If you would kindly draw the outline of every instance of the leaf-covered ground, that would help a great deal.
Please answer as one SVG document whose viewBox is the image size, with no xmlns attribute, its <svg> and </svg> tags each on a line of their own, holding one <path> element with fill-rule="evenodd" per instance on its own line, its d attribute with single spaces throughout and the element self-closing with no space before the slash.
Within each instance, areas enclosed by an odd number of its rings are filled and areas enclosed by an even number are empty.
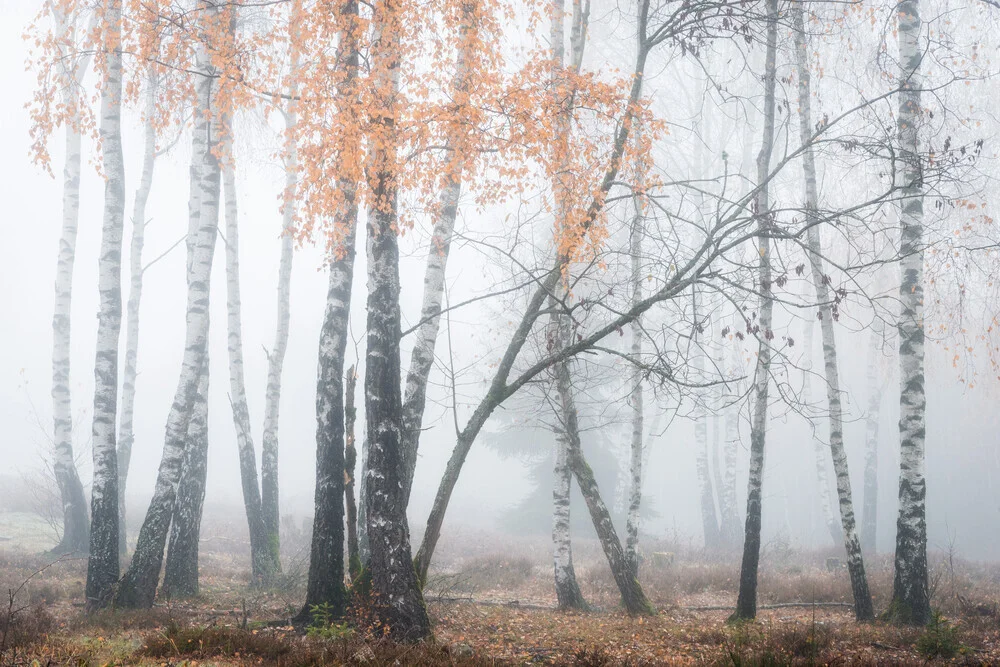
<svg viewBox="0 0 1000 667">
<path fill-rule="evenodd" d="M 860 625 L 852 620 L 848 574 L 824 553 L 801 553 L 772 546 L 765 553 L 759 601 L 763 608 L 756 622 L 731 625 L 725 621 L 735 600 L 738 569 L 733 555 L 714 556 L 650 542 L 641 577 L 659 612 L 653 617 L 633 618 L 618 610 L 615 587 L 596 545 L 581 541 L 575 552 L 580 585 L 593 611 L 568 613 L 555 612 L 546 540 L 518 540 L 476 533 L 452 534 L 426 590 L 436 641 L 425 646 L 394 646 L 362 628 L 333 627 L 307 638 L 285 622 L 300 605 L 304 565 L 290 558 L 282 582 L 264 592 L 248 588 L 245 546 L 237 539 L 210 539 L 202 546 L 202 595 L 192 600 L 163 600 L 152 610 L 141 612 L 107 612 L 87 617 L 81 607 L 86 562 L 68 559 L 47 567 L 45 557 L 0 549 L 0 586 L 18 590 L 13 605 L 0 608 L 0 664 L 144 665 L 495 664 L 704 664 L 727 665 L 841 664 L 1000 664 L 1000 567 L 937 557 L 932 574 L 934 603 L 944 616 L 934 629 L 899 629 L 884 624 Z M 885 606 L 890 580 L 889 562 L 883 559 L 869 564 L 877 608 Z M 816 601 L 830 606 L 781 606 Z"/>
</svg>

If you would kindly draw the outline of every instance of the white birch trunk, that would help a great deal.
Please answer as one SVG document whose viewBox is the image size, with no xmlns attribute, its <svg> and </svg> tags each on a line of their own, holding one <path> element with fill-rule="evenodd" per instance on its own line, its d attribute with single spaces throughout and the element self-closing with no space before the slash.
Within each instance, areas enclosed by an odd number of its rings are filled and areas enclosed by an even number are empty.
<svg viewBox="0 0 1000 667">
<path fill-rule="evenodd" d="M 109 0 L 104 9 L 103 21 L 112 35 L 106 55 L 106 79 L 101 90 L 100 135 L 105 179 L 105 193 L 98 284 L 100 299 L 95 366 L 95 388 L 93 414 L 93 477 L 91 497 L 91 526 L 86 595 L 88 608 L 102 607 L 109 603 L 119 573 L 118 550 L 118 484 L 116 441 L 119 342 L 122 316 L 121 263 L 125 200 L 125 179 L 121 131 L 122 66 L 121 35 L 122 9 L 120 0 Z"/>
<path fill-rule="evenodd" d="M 213 77 L 198 73 L 195 82 L 197 98 L 195 134 L 201 133 L 204 138 L 201 152 L 193 155 L 192 160 L 201 161 L 199 187 L 192 195 L 198 199 L 198 228 L 192 248 L 190 267 L 188 271 L 185 340 L 181 371 L 174 399 L 167 419 L 165 442 L 152 500 L 140 533 L 130 567 L 120 583 L 115 603 L 122 608 L 148 608 L 153 604 L 186 447 L 189 424 L 197 397 L 207 345 L 209 322 L 209 290 L 219 213 L 220 169 L 215 151 L 220 131 L 219 123 L 211 119 L 213 107 Z M 202 46 L 197 51 L 198 72 L 210 72 L 209 57 Z"/>
<path fill-rule="evenodd" d="M 833 512 L 831 500 L 831 491 L 827 471 L 827 462 L 830 458 L 830 454 L 817 432 L 816 425 L 810 420 L 809 425 L 815 462 L 818 496 L 823 517 L 827 532 L 835 546 L 843 540 L 843 532 Z M 802 362 L 803 376 L 802 399 L 805 405 L 812 406 L 812 358 L 814 347 L 814 321 L 810 318 L 804 322 L 804 331 L 803 340 L 805 353 Z"/>
<path fill-rule="evenodd" d="M 118 463 L 119 519 L 119 555 L 124 556 L 127 551 L 126 506 L 126 485 L 134 437 L 134 411 L 137 375 L 137 362 L 139 327 L 139 311 L 143 282 L 142 258 L 146 220 L 146 206 L 151 188 L 156 156 L 156 133 L 154 122 L 157 88 L 157 79 L 154 69 L 149 67 L 144 112 L 144 140 L 142 173 L 133 204 L 132 227 L 129 262 L 130 287 L 126 313 L 126 346 L 117 457 Z"/>
<path fill-rule="evenodd" d="M 777 32 L 778 13 L 777 0 L 767 0 L 767 41 L 764 80 L 764 112 L 761 148 L 757 157 L 757 191 L 755 215 L 758 224 L 759 242 L 758 287 L 760 291 L 760 311 L 756 331 L 759 343 L 753 390 L 754 401 L 751 428 L 751 449 L 744 544 L 738 600 L 734 619 L 753 619 L 756 615 L 758 574 L 762 512 L 762 494 L 770 373 L 773 305 L 771 263 L 771 219 L 768 178 L 774 140 Z"/>
<path fill-rule="evenodd" d="M 811 142 L 813 129 L 810 110 L 811 98 L 809 65 L 802 5 L 797 3 L 792 8 L 799 78 L 800 138 L 806 148 L 804 153 L 805 199 L 808 226 L 807 233 L 808 253 L 819 310 L 829 414 L 829 440 L 836 480 L 842 531 L 853 592 L 856 619 L 860 621 L 874 621 L 874 612 L 866 575 L 860 541 L 857 533 L 848 462 L 843 437 L 843 412 L 839 379 L 839 369 L 834 327 L 833 299 L 822 264 L 823 251 L 818 223 L 818 195 L 815 162 Z"/>
<path fill-rule="evenodd" d="M 425 270 L 423 299 L 416 342 L 412 350 L 403 399 L 403 443 L 404 461 L 403 482 L 404 502 L 408 504 L 415 471 L 423 414 L 425 409 L 427 384 L 434 360 L 434 351 L 439 329 L 449 251 L 456 220 L 463 176 L 460 159 L 452 161 L 448 158 L 450 166 L 440 196 L 440 208 L 433 231 Z M 452 86 L 454 99 L 463 99 L 468 93 L 468 63 L 475 41 L 472 37 L 475 3 L 462 3 L 463 22 L 460 32 L 455 74 Z M 465 150 L 464 142 L 449 136 L 448 151 Z"/>
<path fill-rule="evenodd" d="M 876 318 L 871 331 L 867 361 L 868 404 L 866 418 L 866 434 L 864 484 L 864 498 L 861 537 L 862 549 L 871 556 L 877 554 L 878 497 L 878 466 L 880 417 L 883 389 L 883 383 L 879 371 L 881 349 L 884 333 L 884 326 L 881 319 Z"/>
<path fill-rule="evenodd" d="M 641 369 L 636 365 L 632 370 L 629 398 L 632 410 L 631 422 L 629 499 L 626 523 L 626 558 L 633 577 L 638 577 L 639 565 L 639 544 L 640 514 L 642 495 L 644 448 L 644 401 Z M 642 270 L 643 238 L 645 234 L 645 218 L 643 214 L 641 199 L 634 197 L 635 212 L 630 233 L 630 251 L 632 292 L 631 301 L 633 308 L 643 299 L 642 287 L 643 279 Z M 631 325 L 631 355 L 637 364 L 641 358 L 643 350 L 643 331 L 641 318 L 636 318 Z"/>
<path fill-rule="evenodd" d="M 51 394 L 53 405 L 53 470 L 60 493 L 63 510 L 63 533 L 59 544 L 53 549 L 54 553 L 88 552 L 89 548 L 89 522 L 83 487 L 76 467 L 72 439 L 72 418 L 70 376 L 71 321 L 72 282 L 79 217 L 81 162 L 81 136 L 77 128 L 79 121 L 77 91 L 91 59 L 87 56 L 72 70 L 65 69 L 59 74 L 63 88 L 63 104 L 71 105 L 74 113 L 65 127 L 65 159 L 63 177 L 61 232 L 57 260 L 53 321 L 52 383 Z M 53 13 L 60 38 L 71 43 L 75 41 L 75 17 L 63 15 L 53 4 Z"/>
<path fill-rule="evenodd" d="M 700 494 L 700 507 L 703 527 L 704 545 L 707 550 L 717 550 L 720 545 L 720 534 L 716 511 L 709 466 L 708 433 L 708 417 L 703 403 L 698 401 L 694 408 L 693 417 L 695 428 L 696 473 Z M 698 295 L 695 287 L 692 293 L 693 314 L 692 351 L 694 357 L 692 365 L 699 377 L 703 374 L 705 365 L 705 355 L 701 345 L 701 337 L 699 331 L 703 318 L 699 313 Z"/>
<path fill-rule="evenodd" d="M 239 237 L 238 204 L 235 186 L 235 168 L 233 160 L 233 131 L 231 122 L 226 121 L 222 174 L 225 197 L 227 308 L 227 343 L 229 363 L 230 399 L 238 449 L 242 487 L 250 537 L 252 572 L 255 582 L 262 583 L 280 569 L 277 553 L 277 543 L 272 544 L 263 518 L 262 501 L 258 484 L 256 457 L 252 435 L 246 390 L 243 355 L 239 255 Z"/>
<path fill-rule="evenodd" d="M 268 371 L 265 398 L 265 414 L 262 437 L 261 484 L 261 511 L 274 563 L 280 567 L 279 457 L 279 425 L 280 403 L 283 364 L 288 345 L 290 326 L 290 296 L 293 254 L 293 236 L 297 179 L 297 148 L 292 130 L 297 122 L 295 102 L 291 101 L 285 115 L 286 135 L 290 137 L 284 159 L 286 176 L 282 212 L 281 250 L 277 286 L 276 323 L 275 342 L 268 356 Z M 288 92 L 293 99 L 298 93 L 294 85 Z"/>
<path fill-rule="evenodd" d="M 899 148 L 897 170 L 901 177 L 899 193 L 901 197 L 900 294 L 901 311 L 898 323 L 900 376 L 900 468 L 893 596 L 889 615 L 899 622 L 921 625 L 930 621 L 925 501 L 926 495 L 925 466 L 926 400 L 924 386 L 924 359 L 923 200 L 922 161 L 919 151 L 919 127 L 922 122 L 921 91 L 921 61 L 924 51 L 920 43 L 921 23 L 919 0 L 902 0 L 897 6 L 897 13 L 901 86 L 898 115 Z"/>
</svg>

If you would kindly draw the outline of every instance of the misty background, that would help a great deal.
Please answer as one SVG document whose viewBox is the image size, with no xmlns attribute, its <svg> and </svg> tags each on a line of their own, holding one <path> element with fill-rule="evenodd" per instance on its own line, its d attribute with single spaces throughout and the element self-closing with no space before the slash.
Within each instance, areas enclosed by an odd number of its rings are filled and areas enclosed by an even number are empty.
<svg viewBox="0 0 1000 667">
<path fill-rule="evenodd" d="M 24 27 L 39 11 L 33 0 L 0 0 L 0 80 L 5 84 L 0 103 L 0 192 L 5 205 L 0 242 L 0 439 L 0 497 L 18 492 L 17 480 L 43 467 L 49 454 L 51 431 L 51 318 L 61 204 L 61 183 L 30 163 L 26 103 L 34 89 L 34 75 L 25 69 Z M 987 370 L 973 388 L 962 382 L 944 345 L 927 345 L 927 517 L 930 549 L 945 549 L 950 543 L 966 558 L 994 559 L 1000 547 L 1000 425 L 998 380 Z M 142 303 L 134 446 L 128 485 L 129 521 L 140 521 L 152 490 L 183 347 L 184 307 L 184 244 L 168 251 L 187 231 L 189 142 L 183 139 L 159 161 L 149 202 L 145 257 L 150 262 L 165 253 L 147 272 Z M 243 327 L 248 399 L 255 436 L 262 425 L 267 361 L 265 351 L 273 343 L 283 171 L 277 158 L 279 119 L 243 119 L 236 149 L 241 228 Z M 317 345 L 327 286 L 323 250 L 307 245 L 296 249 L 292 282 L 291 338 L 284 366 L 280 429 L 281 512 L 299 523 L 312 515 L 315 455 L 315 392 Z M 518 523 L 504 519 L 531 498 L 543 503 L 541 514 L 551 516 L 551 476 L 533 474 L 538 458 L 550 456 L 555 437 L 544 428 L 512 425 L 508 415 L 519 402 L 502 406 L 487 428 L 492 436 L 475 443 L 456 490 L 443 531 L 462 525 L 489 530 L 512 530 Z M 832 546 L 820 508 L 811 427 L 796 411 L 777 406 L 770 416 L 764 486 L 763 543 L 779 539 L 807 549 Z M 657 415 L 670 396 L 647 407 L 649 460 L 645 472 L 643 533 L 701 544 L 702 532 L 695 464 L 694 427 L 687 407 Z M 95 170 L 93 144 L 85 137 L 80 219 L 73 292 L 72 377 L 75 453 L 85 487 L 91 476 L 89 439 L 98 302 L 97 268 L 103 183 Z M 206 515 L 221 515 L 245 531 L 235 433 L 228 398 L 225 317 L 225 276 L 219 250 L 212 285 L 210 436 Z M 443 322 L 438 357 L 451 351 L 455 366 L 466 370 L 458 394 L 460 412 L 484 391 L 489 365 L 497 360 L 505 324 L 502 301 L 487 300 L 450 313 L 450 345 Z M 418 539 L 454 441 L 451 389 L 439 367 L 432 375 L 409 517 L 414 542 Z M 853 333 L 849 304 L 838 328 L 842 384 L 845 391 L 845 437 L 857 505 L 860 500 L 867 390 L 867 332 Z M 880 419 L 878 550 L 890 551 L 895 528 L 898 463 L 898 383 L 894 360 L 885 360 L 889 371 Z M 406 232 L 401 244 L 403 330 L 417 322 L 429 229 L 417 227 Z M 487 291 L 497 278 L 480 255 L 456 242 L 448 268 L 449 297 L 453 303 Z M 588 446 L 626 451 L 628 427 L 592 413 Z M 139 115 L 131 109 L 123 124 L 127 182 L 130 201 L 141 159 Z M 364 298 L 354 298 L 347 366 L 364 358 Z M 460 208 L 458 227 L 497 225 L 510 211 Z M 743 514 L 749 425 L 743 408 L 738 480 L 739 506 Z M 619 478 L 628 459 L 590 456 L 599 480 Z M 354 294 L 364 290 L 366 270 L 364 252 L 358 252 Z M 595 56 L 614 60 L 612 48 L 596 39 Z M 52 141 L 53 165 L 62 164 L 61 142 Z M 550 524 L 524 521 L 520 528 L 547 531 Z M 407 360 L 414 336 L 402 340 L 402 359 Z M 594 529 L 582 524 L 576 534 L 590 537 Z M 582 500 L 574 505 L 574 514 L 584 516 Z M 84 83 L 97 93 L 92 73 Z M 489 446 L 500 439 L 509 446 Z"/>
</svg>

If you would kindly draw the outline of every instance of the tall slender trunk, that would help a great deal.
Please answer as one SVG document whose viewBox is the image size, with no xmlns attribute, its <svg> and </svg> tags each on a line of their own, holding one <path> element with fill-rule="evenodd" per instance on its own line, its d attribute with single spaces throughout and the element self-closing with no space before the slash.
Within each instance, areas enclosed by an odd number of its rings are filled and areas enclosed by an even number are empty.
<svg viewBox="0 0 1000 667">
<path fill-rule="evenodd" d="M 868 406 L 866 418 L 866 433 L 863 514 L 862 518 L 861 541 L 863 550 L 870 555 L 875 555 L 877 551 L 878 495 L 878 465 L 880 416 L 883 388 L 882 379 L 879 372 L 879 357 L 884 331 L 884 326 L 881 319 L 876 319 L 871 330 L 867 362 Z"/>
<path fill-rule="evenodd" d="M 162 593 L 169 598 L 197 596 L 199 592 L 199 574 L 198 570 L 200 531 L 206 487 L 208 444 L 208 414 L 209 358 L 206 352 L 196 400 L 188 426 L 188 441 L 186 445 L 169 537 L 162 589 Z"/>
<path fill-rule="evenodd" d="M 146 221 L 146 206 L 151 189 L 154 168 L 157 155 L 155 122 L 157 86 L 157 75 L 151 66 L 148 70 L 144 117 L 144 133 L 143 164 L 140 182 L 135 195 L 132 218 L 132 232 L 129 261 L 130 287 L 126 313 L 126 346 L 117 455 L 119 502 L 119 555 L 124 556 L 127 552 L 126 507 L 126 485 L 134 437 L 134 410 L 136 389 L 139 324 L 139 312 L 143 283 L 143 272 L 142 259 Z"/>
<path fill-rule="evenodd" d="M 403 402 L 403 445 L 404 459 L 403 482 L 404 503 L 408 505 L 414 476 L 426 397 L 427 384 L 434 359 L 434 351 L 440 323 L 440 315 L 444 294 L 446 270 L 451 240 L 454 230 L 462 187 L 464 153 L 468 148 L 460 136 L 450 136 L 448 142 L 448 150 L 457 154 L 448 158 L 448 167 L 444 185 L 440 193 L 440 207 L 433 231 L 425 270 L 423 300 L 416 343 L 412 349 Z M 462 21 L 459 34 L 455 73 L 452 85 L 452 97 L 457 105 L 467 102 L 470 51 L 477 43 L 474 20 L 479 3 L 473 0 L 461 3 Z M 454 129 L 456 134 L 464 130 Z"/>
<path fill-rule="evenodd" d="M 368 460 L 368 438 L 363 437 L 361 447 L 361 466 L 359 476 L 357 532 L 358 530 L 358 555 L 363 569 L 367 569 L 370 553 L 370 544 L 368 539 L 367 522 L 367 484 Z"/>
<path fill-rule="evenodd" d="M 52 393 L 53 406 L 53 470 L 59 490 L 63 509 L 63 532 L 60 542 L 52 551 L 57 554 L 77 552 L 86 553 L 89 549 L 89 520 L 84 491 L 76 466 L 72 441 L 72 418 L 70 376 L 71 318 L 72 283 L 79 216 L 81 161 L 81 137 L 78 126 L 80 116 L 77 91 L 89 66 L 90 56 L 84 56 L 72 70 L 64 69 L 60 75 L 64 103 L 72 109 L 71 121 L 65 124 L 65 158 L 63 178 L 61 233 L 57 261 L 53 322 Z M 58 34 L 71 44 L 75 41 L 77 16 L 63 14 L 54 3 L 52 8 Z"/>
<path fill-rule="evenodd" d="M 708 432 L 708 418 L 704 405 L 700 402 L 695 405 L 693 418 L 695 423 L 696 473 L 700 492 L 700 503 L 705 549 L 716 551 L 720 545 L 720 533 L 709 467 Z M 692 290 L 693 316 L 692 352 L 695 356 L 692 365 L 699 374 L 704 371 L 705 354 L 700 341 L 699 329 L 702 325 L 698 308 L 698 291 Z"/>
<path fill-rule="evenodd" d="M 104 23 L 110 34 L 106 56 L 106 80 L 102 86 L 100 131 L 105 179 L 105 194 L 98 284 L 100 299 L 95 366 L 95 387 L 93 411 L 93 477 L 91 499 L 90 553 L 86 586 L 87 608 L 102 607 L 109 603 L 119 573 L 118 550 L 118 482 L 116 440 L 119 344 L 122 314 L 121 281 L 121 258 L 124 222 L 125 182 L 121 129 L 122 63 L 121 29 L 122 9 L 120 0 L 109 0 L 104 9 Z"/>
<path fill-rule="evenodd" d="M 921 100 L 921 62 L 923 50 L 920 44 L 921 22 L 919 0 L 902 0 L 897 6 L 897 14 L 901 85 L 898 116 L 900 192 L 901 196 L 900 291 L 901 310 L 898 325 L 900 368 L 900 468 L 893 593 L 889 615 L 896 622 L 920 625 L 930 621 L 930 609 L 927 560 L 925 455 L 926 405 L 924 383 L 923 254 L 923 189 L 919 134 L 922 113 Z"/>
<path fill-rule="evenodd" d="M 755 214 L 758 222 L 760 248 L 759 253 L 758 285 L 760 292 L 760 312 L 758 326 L 759 349 L 754 379 L 754 410 L 751 428 L 751 452 L 743 555 L 737 604 L 732 619 L 752 619 L 756 617 L 758 568 L 759 564 L 762 511 L 762 491 L 768 406 L 768 394 L 770 374 L 773 299 L 772 293 L 770 228 L 771 220 L 768 178 L 774 138 L 777 32 L 778 11 L 777 0 L 766 0 L 767 40 L 764 80 L 764 118 L 761 149 L 757 157 L 757 193 Z"/>
<path fill-rule="evenodd" d="M 222 177 L 224 182 L 226 234 L 227 319 L 230 390 L 230 398 L 238 448 L 241 482 L 250 538 L 252 577 L 257 584 L 266 584 L 280 569 L 280 562 L 277 557 L 277 544 L 272 545 L 264 520 L 257 471 L 256 454 L 252 435 L 245 381 L 242 339 L 238 207 L 235 188 L 235 174 L 232 149 L 232 127 L 227 117 L 224 141 Z"/>
<path fill-rule="evenodd" d="M 315 513 L 311 542 L 311 554 L 305 605 L 297 617 L 301 620 L 307 620 L 313 606 L 326 604 L 335 616 L 342 615 L 346 609 L 344 578 L 345 411 L 344 396 L 344 370 L 354 270 L 358 206 L 355 199 L 357 184 L 342 177 L 337 184 L 343 199 L 341 220 L 337 223 L 346 233 L 337 258 L 331 264 L 325 312 L 319 341 L 316 402 L 316 483 L 314 495 Z M 344 73 L 338 91 L 344 107 L 350 109 L 357 94 L 356 82 L 360 60 L 356 39 L 359 4 L 357 0 L 345 0 L 338 6 L 345 26 L 338 38 L 338 58 Z M 352 154 L 360 154 L 360 145 L 351 146 Z"/>
<path fill-rule="evenodd" d="M 289 339 L 290 323 L 290 296 L 293 254 L 293 237 L 297 180 L 297 149 L 293 129 L 297 121 L 295 102 L 297 88 L 293 85 L 288 92 L 292 99 L 285 114 L 286 133 L 289 137 L 284 160 L 286 177 L 282 210 L 281 250 L 278 275 L 275 342 L 268 356 L 268 371 L 265 398 L 265 416 L 262 437 L 261 480 L 261 509 L 271 564 L 280 571 L 280 522 L 279 499 L 279 416 L 283 365 Z"/>
<path fill-rule="evenodd" d="M 739 411 L 733 407 L 727 407 L 724 412 L 724 424 L 723 461 L 724 470 L 720 494 L 721 529 L 723 541 L 727 548 L 738 549 L 741 545 L 741 531 L 736 488 L 738 453 L 740 443 L 739 426 Z M 738 357 L 738 353 L 733 349 L 732 356 L 734 360 Z"/>
<path fill-rule="evenodd" d="M 639 534 L 643 479 L 644 441 L 644 400 L 641 368 L 637 365 L 632 370 L 631 385 L 629 391 L 629 399 L 632 409 L 631 423 L 629 499 L 626 523 L 626 557 L 632 577 L 638 578 L 639 569 Z M 641 196 L 634 196 L 633 202 L 635 210 L 630 232 L 631 285 L 632 289 L 631 302 L 634 308 L 642 299 L 642 282 L 643 239 L 645 235 L 645 217 L 643 213 Z M 643 330 L 641 317 L 631 323 L 631 354 L 636 363 L 640 361 L 643 351 Z M 640 189 L 645 185 L 639 182 Z"/>
<path fill-rule="evenodd" d="M 188 437 L 189 424 L 196 401 L 206 355 L 209 320 L 209 287 L 218 223 L 220 183 L 220 170 L 216 151 L 219 134 L 219 122 L 213 122 L 213 81 L 209 58 L 204 47 L 198 46 L 197 53 L 196 95 L 197 99 L 195 135 L 201 134 L 203 139 L 191 159 L 202 162 L 199 168 L 199 187 L 191 193 L 193 199 L 197 198 L 199 212 L 197 232 L 188 273 L 185 339 L 182 366 L 174 399 L 167 420 L 164 447 L 153 496 L 138 538 L 136 549 L 129 568 L 119 585 L 116 597 L 116 605 L 126 608 L 150 607 L 154 601 L 168 531 L 174 508 Z"/>
<path fill-rule="evenodd" d="M 372 51 L 374 85 L 377 95 L 375 140 L 367 168 L 370 196 L 368 204 L 368 304 L 365 388 L 367 434 L 369 439 L 369 466 L 366 490 L 368 505 L 367 525 L 371 549 L 369 564 L 376 613 L 394 639 L 408 641 L 419 640 L 431 635 L 430 624 L 413 565 L 402 478 L 404 458 L 400 352 L 400 307 L 399 256 L 397 232 L 398 212 L 397 118 L 400 86 L 400 33 L 406 18 L 397 0 L 381 0 L 374 9 L 375 42 Z"/>
<path fill-rule="evenodd" d="M 342 615 L 346 609 L 346 596 L 344 586 L 344 559 L 345 425 L 344 390 L 344 367 L 354 270 L 357 215 L 353 186 L 344 185 L 348 209 L 341 224 L 349 226 L 343 249 L 343 256 L 331 265 L 325 313 L 320 335 L 316 405 L 317 424 L 315 510 L 305 606 L 300 614 L 301 619 L 308 618 L 312 606 L 328 604 L 336 617 Z M 349 0 L 346 4 L 357 6 L 355 0 Z"/>
<path fill-rule="evenodd" d="M 554 579 L 558 605 L 561 610 L 576 609 L 586 609 L 587 605 L 577 581 L 573 562 L 571 532 L 571 496 L 572 474 L 569 464 L 569 441 L 564 429 L 558 429 L 554 473 L 553 504 L 553 528 L 552 526 Z"/>
<path fill-rule="evenodd" d="M 856 620 L 861 621 L 874 621 L 874 611 L 866 575 L 861 547 L 857 532 L 848 463 L 843 436 L 843 418 L 837 349 L 835 338 L 832 299 L 822 263 L 823 252 L 817 218 L 818 200 L 814 155 L 810 144 L 813 130 L 810 109 L 811 96 L 810 77 L 802 3 L 793 3 L 792 8 L 799 80 L 800 139 L 806 147 L 804 154 L 805 200 L 808 227 L 807 232 L 808 252 L 819 310 L 829 413 L 829 437 L 837 488 L 842 530 L 853 594 Z"/>
<path fill-rule="evenodd" d="M 345 424 L 345 486 L 344 490 L 347 537 L 348 569 L 352 582 L 356 582 L 361 573 L 362 567 L 362 562 L 359 551 L 358 538 L 358 511 L 355 496 L 355 472 L 357 460 L 357 450 L 355 444 L 355 429 L 357 413 L 355 405 L 355 399 L 357 376 L 354 365 L 347 372 L 345 382 L 344 416 Z"/>
<path fill-rule="evenodd" d="M 843 539 L 843 531 L 833 513 L 831 499 L 831 492 L 827 472 L 829 453 L 827 446 L 823 442 L 816 431 L 815 423 L 809 422 L 815 462 L 818 495 L 822 513 L 828 534 L 835 545 L 840 543 Z M 812 361 L 815 321 L 811 318 L 804 322 L 804 356 L 802 362 L 803 376 L 802 399 L 806 405 L 812 405 Z"/>
</svg>

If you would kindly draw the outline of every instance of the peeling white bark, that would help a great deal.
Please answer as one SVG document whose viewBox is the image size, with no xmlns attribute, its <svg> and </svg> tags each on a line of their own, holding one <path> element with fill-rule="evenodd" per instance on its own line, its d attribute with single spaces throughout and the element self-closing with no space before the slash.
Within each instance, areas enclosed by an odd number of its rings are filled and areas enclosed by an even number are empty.
<svg viewBox="0 0 1000 667">
<path fill-rule="evenodd" d="M 79 215 L 81 162 L 81 136 L 76 127 L 80 120 L 77 97 L 77 90 L 89 66 L 90 55 L 83 57 L 72 70 L 64 68 L 60 73 L 60 82 L 63 88 L 63 104 L 70 105 L 74 113 L 65 127 L 65 160 L 63 173 L 62 216 L 56 273 L 53 324 L 52 384 L 51 395 L 53 406 L 53 468 L 63 507 L 63 535 L 54 553 L 85 552 L 89 549 L 89 522 L 83 487 L 76 468 L 72 439 L 72 418 L 70 376 L 71 318 L 72 283 Z M 52 11 L 60 41 L 75 43 L 75 23 L 80 17 L 63 15 L 58 9 L 58 4 L 52 3 Z M 62 54 L 71 62 L 70 54 Z"/>
<path fill-rule="evenodd" d="M 923 48 L 920 43 L 921 23 L 919 0 L 902 0 L 897 6 L 897 14 L 901 87 L 897 120 L 899 144 L 897 172 L 900 176 L 899 190 L 901 199 L 900 292 L 901 311 L 898 323 L 900 375 L 900 469 L 893 594 L 891 613 L 898 621 L 920 625 L 930 621 L 925 500 L 926 496 L 925 466 L 926 400 L 924 386 L 924 357 L 923 200 L 922 161 L 919 142 L 919 127 L 922 122 L 921 91 L 921 63 Z"/>
<path fill-rule="evenodd" d="M 192 159 L 200 162 L 198 185 L 192 192 L 192 210 L 196 204 L 198 211 L 197 229 L 192 245 L 188 272 L 185 339 L 181 371 L 173 402 L 167 419 L 164 448 L 151 502 L 141 529 L 130 567 L 120 583 L 116 597 L 116 605 L 127 608 L 146 608 L 153 604 L 162 563 L 167 534 L 173 512 L 193 407 L 196 401 L 206 352 L 209 323 L 209 288 L 219 215 L 220 167 L 215 153 L 220 133 L 219 123 L 212 119 L 214 78 L 200 74 L 195 76 L 197 102 L 194 133 L 201 136 Z M 210 73 L 210 57 L 200 45 L 197 51 L 197 71 Z"/>
<path fill-rule="evenodd" d="M 126 485 L 134 437 L 134 411 L 137 375 L 137 362 L 139 327 L 139 312 L 143 283 L 143 272 L 142 259 L 146 221 L 146 206 L 151 189 L 153 174 L 156 158 L 156 133 L 154 122 L 157 88 L 157 76 L 151 66 L 148 70 L 144 110 L 144 140 L 142 173 L 133 203 L 132 232 L 129 261 L 130 287 L 126 315 L 126 346 L 117 455 L 118 464 L 119 518 L 119 554 L 125 556 L 127 549 L 126 514 Z"/>
<path fill-rule="evenodd" d="M 95 366 L 95 386 L 92 435 L 93 463 L 90 546 L 86 592 L 88 608 L 108 605 L 119 572 L 118 553 L 118 483 L 116 441 L 119 342 L 122 316 L 121 263 L 125 200 L 125 178 L 121 131 L 122 65 L 121 27 L 122 9 L 120 0 L 109 0 L 104 8 L 103 20 L 112 34 L 106 56 L 106 80 L 101 89 L 100 134 L 105 182 L 104 211 L 99 263 L 98 287 L 100 298 Z"/>
</svg>

